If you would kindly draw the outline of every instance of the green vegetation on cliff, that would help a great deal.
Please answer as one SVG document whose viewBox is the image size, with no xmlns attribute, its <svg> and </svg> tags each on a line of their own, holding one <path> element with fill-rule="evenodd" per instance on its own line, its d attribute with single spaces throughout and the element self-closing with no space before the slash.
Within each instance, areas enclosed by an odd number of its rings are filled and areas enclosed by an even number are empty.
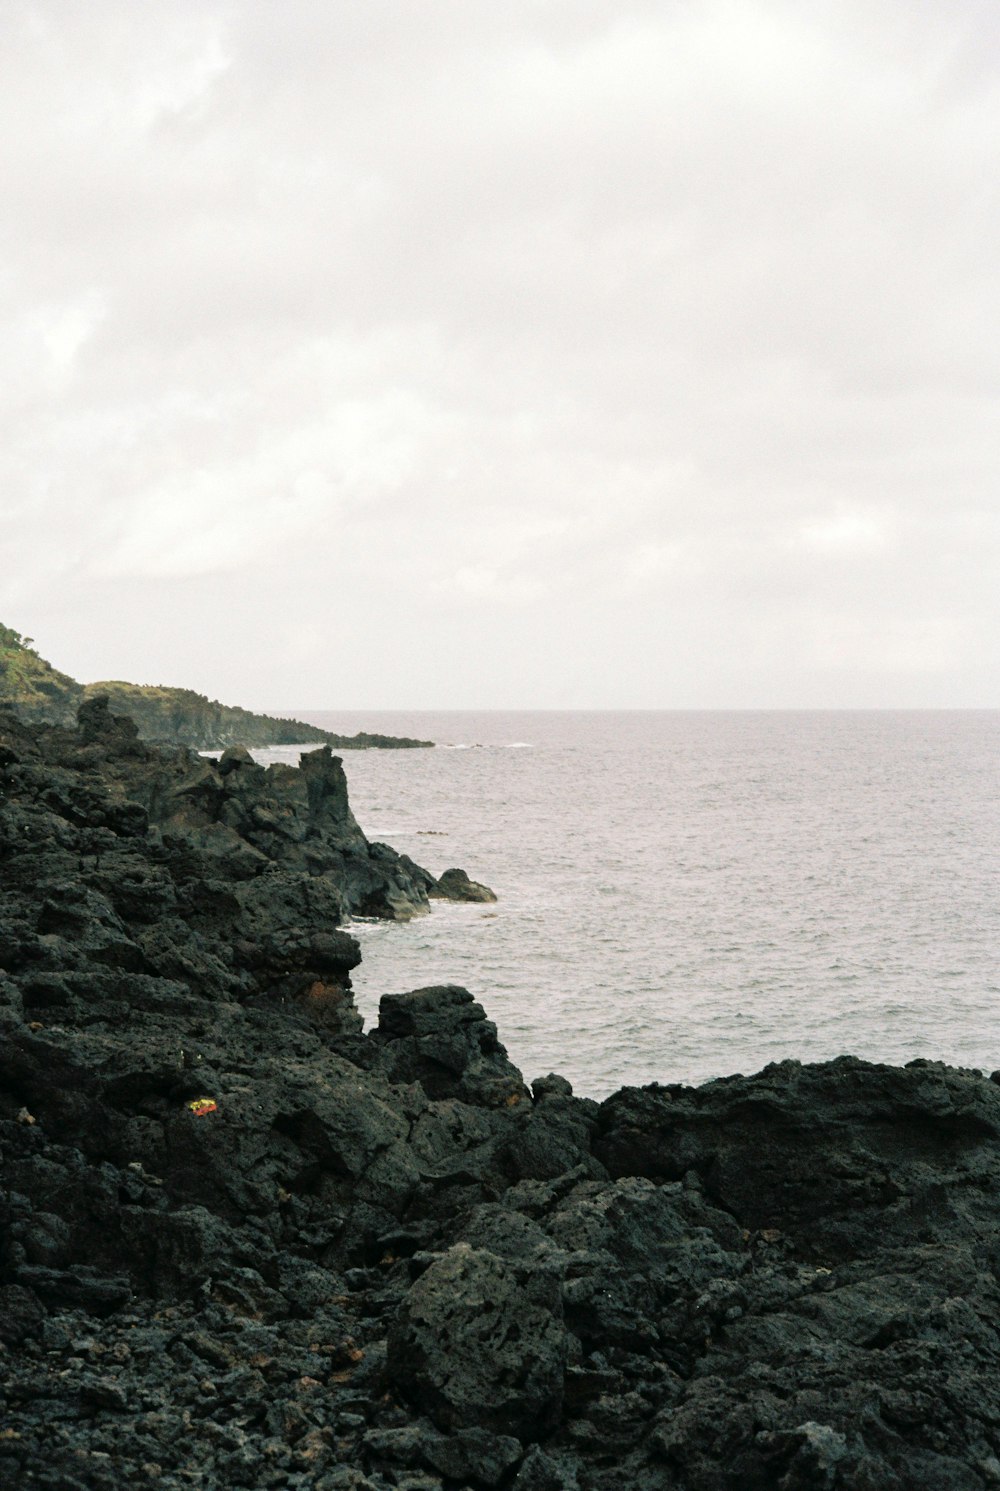
<svg viewBox="0 0 1000 1491">
<path fill-rule="evenodd" d="M 12 628 L 0 624 L 0 705 L 12 706 L 20 716 L 29 722 L 71 725 L 84 695 L 83 687 L 71 678 L 55 669 L 34 650 L 32 638 L 24 637 Z"/>
<path fill-rule="evenodd" d="M 365 733 L 343 736 L 300 721 L 257 714 L 239 707 L 226 706 L 189 689 L 161 686 L 146 686 L 120 681 L 99 682 L 83 685 L 52 667 L 34 649 L 33 640 L 0 623 L 0 707 L 12 708 L 21 718 L 34 723 L 72 725 L 78 706 L 87 698 L 108 694 L 112 712 L 132 717 L 143 740 L 188 746 L 200 750 L 222 750 L 235 743 L 251 748 L 298 744 L 328 744 L 337 749 L 429 747 L 433 742 Z"/>
</svg>

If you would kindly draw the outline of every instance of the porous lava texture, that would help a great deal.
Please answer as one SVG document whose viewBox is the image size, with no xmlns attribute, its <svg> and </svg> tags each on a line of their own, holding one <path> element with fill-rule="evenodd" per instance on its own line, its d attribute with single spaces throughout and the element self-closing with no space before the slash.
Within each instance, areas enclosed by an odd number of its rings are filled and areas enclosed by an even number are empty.
<svg viewBox="0 0 1000 1491">
<path fill-rule="evenodd" d="M 791 1062 L 703 1086 L 624 1089 L 598 1106 L 552 1074 L 525 1086 L 483 1010 L 466 991 L 446 984 L 384 998 L 378 1028 L 365 1035 L 349 987 L 358 946 L 339 924 L 352 911 L 401 916 L 425 903 L 433 877 L 366 839 L 350 815 L 340 765 L 323 750 L 274 775 L 235 750 L 207 765 L 185 751 L 152 751 L 100 704 L 87 704 L 77 731 L 0 726 L 0 1268 L 0 1485 L 6 1488 L 301 1488 L 307 1491 L 563 1491 L 975 1491 L 1000 1485 L 1000 1088 L 979 1074 L 921 1062 L 899 1070 L 848 1058 L 808 1068 Z"/>
</svg>

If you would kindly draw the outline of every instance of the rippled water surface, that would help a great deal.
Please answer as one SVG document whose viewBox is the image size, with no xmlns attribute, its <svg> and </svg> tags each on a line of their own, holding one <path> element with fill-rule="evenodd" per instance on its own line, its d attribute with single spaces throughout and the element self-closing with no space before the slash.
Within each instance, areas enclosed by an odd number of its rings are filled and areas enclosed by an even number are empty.
<svg viewBox="0 0 1000 1491">
<path fill-rule="evenodd" d="M 526 1078 L 561 1071 L 581 1093 L 600 1097 L 624 1083 L 699 1081 L 789 1057 L 818 1060 L 846 1052 L 897 1063 L 924 1055 L 991 1070 L 999 1066 L 1000 798 L 997 773 L 1000 712 L 873 713 L 310 713 L 301 717 L 346 733 L 364 729 L 436 739 L 437 750 L 344 753 L 352 806 L 366 834 L 408 854 L 436 874 L 455 864 L 495 888 L 496 906 L 443 906 L 408 925 L 354 924 L 365 958 L 354 979 L 359 1006 L 370 1020 L 382 994 L 439 982 L 461 982 L 480 999 Z M 298 759 L 293 751 L 274 750 L 259 759 Z"/>
</svg>

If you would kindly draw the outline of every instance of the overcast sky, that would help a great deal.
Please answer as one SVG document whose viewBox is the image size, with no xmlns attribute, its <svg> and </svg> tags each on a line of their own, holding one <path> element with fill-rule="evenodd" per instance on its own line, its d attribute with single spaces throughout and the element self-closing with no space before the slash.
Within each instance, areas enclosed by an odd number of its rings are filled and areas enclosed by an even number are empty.
<svg viewBox="0 0 1000 1491">
<path fill-rule="evenodd" d="M 311 0 L 3 1 L 0 10 L 1 299 L 0 616 L 74 676 L 185 684 L 232 702 L 271 708 L 997 706 L 1000 702 L 1000 7 L 992 0 Z"/>
</svg>

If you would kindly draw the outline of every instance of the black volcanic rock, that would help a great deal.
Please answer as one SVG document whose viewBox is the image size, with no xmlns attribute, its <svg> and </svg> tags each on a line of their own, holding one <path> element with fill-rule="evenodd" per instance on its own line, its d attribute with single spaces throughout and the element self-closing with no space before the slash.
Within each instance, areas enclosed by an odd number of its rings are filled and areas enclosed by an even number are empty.
<svg viewBox="0 0 1000 1491">
<path fill-rule="evenodd" d="M 379 1026 L 371 1038 L 377 1049 L 376 1068 L 394 1082 L 419 1083 L 431 1099 L 458 1098 L 488 1106 L 512 1106 L 528 1096 L 519 1071 L 507 1061 L 494 1024 L 486 1019 L 484 1010 L 465 989 L 448 984 L 381 998 Z"/>
<path fill-rule="evenodd" d="M 130 816 L 138 833 L 153 825 L 168 844 L 174 837 L 210 856 L 217 875 L 230 882 L 248 880 L 276 867 L 323 878 L 340 899 L 338 919 L 349 914 L 402 919 L 428 909 L 428 892 L 436 883 L 433 876 L 387 846 L 369 843 L 350 811 L 343 766 L 327 745 L 302 755 L 300 767 L 256 765 L 245 751 L 230 748 L 218 762 L 182 748 L 158 749 L 139 740 L 133 721 L 111 713 L 108 700 L 100 696 L 81 705 L 77 732 L 44 732 L 27 749 L 29 760 L 22 770 L 44 782 L 43 799 L 74 821 L 83 815 L 91 825 L 117 826 Z M 17 723 L 7 719 L 8 748 L 16 752 Z"/>
<path fill-rule="evenodd" d="M 270 775 L 236 751 L 212 765 L 181 751 L 154 751 L 99 705 L 71 732 L 2 721 L 0 760 L 0 1485 L 51 1490 L 218 1487 L 435 1491 L 621 1491 L 975 1491 L 1000 1484 L 1000 1087 L 978 1074 L 921 1061 L 899 1070 L 849 1058 L 810 1067 L 791 1062 L 704 1086 L 625 1089 L 598 1106 L 553 1073 L 525 1088 L 479 1003 L 451 984 L 384 997 L 377 1029 L 365 1035 L 349 987 L 358 947 L 337 923 L 363 887 L 389 911 L 415 873 L 368 846 L 349 813 L 338 763 L 321 751 L 298 776 Z"/>
<path fill-rule="evenodd" d="M 444 871 L 431 892 L 433 896 L 454 901 L 487 903 L 496 901 L 497 897 L 490 888 L 478 882 L 472 881 L 464 870 L 457 868 L 451 868 Z"/>
<path fill-rule="evenodd" d="M 434 1261 L 404 1296 L 388 1336 L 388 1367 L 392 1378 L 415 1405 L 424 1409 L 442 1430 L 481 1429 L 531 1442 L 557 1426 L 560 1415 L 567 1351 L 558 1271 L 519 1265 L 462 1241 Z"/>
</svg>

